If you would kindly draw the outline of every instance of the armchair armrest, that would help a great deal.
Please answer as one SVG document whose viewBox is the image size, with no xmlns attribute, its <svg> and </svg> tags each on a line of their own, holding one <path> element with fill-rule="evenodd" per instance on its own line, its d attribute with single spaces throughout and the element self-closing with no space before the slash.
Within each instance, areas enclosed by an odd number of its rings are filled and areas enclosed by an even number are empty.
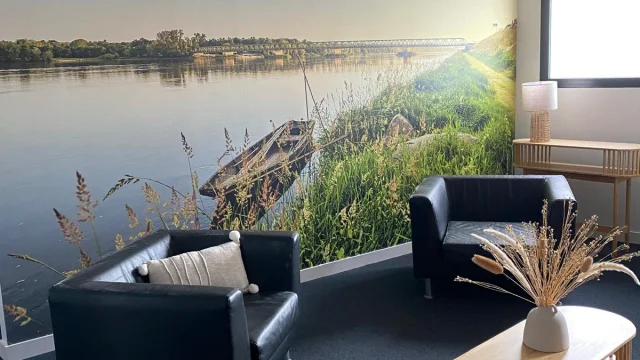
<svg viewBox="0 0 640 360">
<path fill-rule="evenodd" d="M 134 283 L 118 283 L 93 281 L 77 284 L 62 281 L 49 291 L 49 300 L 57 359 L 130 359 L 153 358 L 160 359 L 199 358 L 250 359 L 250 349 L 246 318 L 242 293 L 236 289 L 202 286 L 162 285 Z"/>
<path fill-rule="evenodd" d="M 435 176 L 427 178 L 417 187 L 410 199 L 410 212 L 412 236 L 412 244 L 414 264 L 414 275 L 419 278 L 428 278 L 436 269 L 441 260 L 442 244 L 446 231 L 449 219 L 449 203 L 444 177 Z"/>
<path fill-rule="evenodd" d="M 299 235 L 294 232 L 270 232 L 242 231 L 241 245 L 244 264 L 250 282 L 257 284 L 260 288 L 260 292 L 273 291 L 287 291 L 298 292 L 300 283 L 300 244 Z"/>
<path fill-rule="evenodd" d="M 554 237 L 558 238 L 562 230 L 562 226 L 568 210 L 569 204 L 573 202 L 573 211 L 577 210 L 577 202 L 568 182 L 564 176 L 558 175 L 546 177 L 544 189 L 544 197 L 548 203 L 548 223 L 554 232 Z M 575 220 L 570 229 L 575 230 Z"/>
</svg>

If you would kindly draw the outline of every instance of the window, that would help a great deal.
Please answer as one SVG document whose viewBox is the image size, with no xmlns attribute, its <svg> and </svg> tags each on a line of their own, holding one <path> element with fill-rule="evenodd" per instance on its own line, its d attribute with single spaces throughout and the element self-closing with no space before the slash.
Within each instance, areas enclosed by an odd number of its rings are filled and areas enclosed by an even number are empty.
<svg viewBox="0 0 640 360">
<path fill-rule="evenodd" d="M 541 80 L 557 80 L 559 87 L 640 87 L 640 21 L 638 17 L 640 13 L 640 0 L 542 0 L 541 51 Z"/>
</svg>

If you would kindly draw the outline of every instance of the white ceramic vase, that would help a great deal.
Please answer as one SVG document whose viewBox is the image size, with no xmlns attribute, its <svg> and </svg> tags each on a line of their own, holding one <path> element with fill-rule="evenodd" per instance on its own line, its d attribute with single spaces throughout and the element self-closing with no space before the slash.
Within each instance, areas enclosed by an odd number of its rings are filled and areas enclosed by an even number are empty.
<svg viewBox="0 0 640 360">
<path fill-rule="evenodd" d="M 558 307 L 553 305 L 549 307 L 537 307 L 531 310 L 528 315 L 526 320 L 523 337 L 523 344 L 532 349 L 543 352 L 554 353 L 563 351 L 569 348 L 569 337 L 566 319 Z"/>
</svg>

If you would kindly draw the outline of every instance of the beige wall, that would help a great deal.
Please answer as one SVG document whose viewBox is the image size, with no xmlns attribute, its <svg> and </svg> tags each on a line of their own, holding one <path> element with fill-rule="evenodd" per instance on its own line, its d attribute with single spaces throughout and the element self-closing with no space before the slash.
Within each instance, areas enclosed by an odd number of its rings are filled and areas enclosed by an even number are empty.
<svg viewBox="0 0 640 360">
<path fill-rule="evenodd" d="M 558 99 L 559 109 L 551 113 L 551 124 L 552 138 L 591 140 L 640 143 L 640 88 L 628 89 L 559 89 Z M 540 0 L 518 0 L 517 67 L 517 83 L 539 80 L 540 59 Z M 570 180 L 572 188 L 580 205 L 580 219 L 595 214 L 599 215 L 601 224 L 611 225 L 612 220 L 612 185 Z M 640 241 L 640 181 L 634 181 L 632 195 L 632 240 Z M 530 115 L 522 110 L 520 89 L 518 85 L 516 105 L 517 112 L 516 123 L 516 138 L 525 138 L 529 136 L 529 123 Z M 569 160 L 596 163 L 601 160 L 601 156 L 586 156 L 575 153 L 560 154 L 556 160 L 561 161 Z M 625 194 L 623 189 L 620 194 L 620 212 L 619 223 L 624 220 L 623 210 Z"/>
</svg>

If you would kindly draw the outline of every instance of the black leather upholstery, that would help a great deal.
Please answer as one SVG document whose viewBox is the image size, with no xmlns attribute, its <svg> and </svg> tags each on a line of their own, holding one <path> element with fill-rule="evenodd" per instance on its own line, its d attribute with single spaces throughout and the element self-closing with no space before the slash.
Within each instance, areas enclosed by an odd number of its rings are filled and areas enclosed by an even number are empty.
<svg viewBox="0 0 640 360">
<path fill-rule="evenodd" d="M 504 231 L 506 225 L 511 225 L 516 233 L 523 234 L 523 226 L 521 222 L 490 222 L 468 221 L 450 221 L 447 228 L 447 232 L 444 238 L 442 246 L 443 248 L 443 258 L 446 263 L 453 263 L 468 262 L 474 255 L 482 252 L 478 241 L 469 234 L 477 234 L 484 237 L 493 243 L 499 245 L 504 245 L 503 241 L 487 235 L 483 233 L 484 229 L 491 228 L 495 229 L 499 231 Z M 530 240 L 530 244 L 535 243 Z"/>
<path fill-rule="evenodd" d="M 291 292 L 277 292 L 273 293 L 265 293 L 245 296 L 245 306 L 247 317 L 251 350 L 253 360 L 262 360 L 274 358 L 282 358 L 288 349 L 291 339 L 289 330 L 293 328 L 298 316 L 298 299 L 296 294 Z M 284 352 L 276 354 L 281 347 Z M 279 316 L 272 316 L 277 313 Z"/>
<path fill-rule="evenodd" d="M 540 218 L 540 213 L 543 197 L 543 189 L 547 179 L 540 177 L 529 178 L 515 177 L 445 177 L 446 195 L 449 201 L 449 221 L 495 221 L 516 222 L 527 221 Z"/>
<path fill-rule="evenodd" d="M 504 223 L 512 223 L 517 229 L 522 222 L 540 222 L 542 202 L 546 199 L 549 205 L 549 224 L 556 234 L 560 232 L 569 201 L 574 202 L 574 208 L 578 208 L 575 198 L 567 181 L 563 176 L 434 176 L 425 179 L 416 189 L 410 200 L 410 209 L 414 271 L 416 278 L 443 279 L 449 280 L 454 274 L 442 269 L 450 269 L 454 272 L 461 266 L 470 264 L 472 255 L 483 252 L 476 241 L 469 235 L 474 232 L 480 234 L 484 228 L 493 226 L 497 229 L 504 229 Z"/>
<path fill-rule="evenodd" d="M 74 276 L 55 285 L 49 292 L 49 299 L 57 359 L 262 359 L 284 359 L 288 351 L 299 312 L 296 292 L 299 286 L 299 241 L 297 233 L 281 232 L 242 232 L 241 249 L 249 280 L 259 285 L 260 293 L 256 295 L 243 295 L 238 289 L 202 286 L 164 285 L 149 284 L 148 279 L 137 274 L 137 266 L 148 260 L 161 258 L 221 244 L 228 241 L 228 231 L 159 231 L 126 247 L 122 250 L 105 258 Z"/>
</svg>

